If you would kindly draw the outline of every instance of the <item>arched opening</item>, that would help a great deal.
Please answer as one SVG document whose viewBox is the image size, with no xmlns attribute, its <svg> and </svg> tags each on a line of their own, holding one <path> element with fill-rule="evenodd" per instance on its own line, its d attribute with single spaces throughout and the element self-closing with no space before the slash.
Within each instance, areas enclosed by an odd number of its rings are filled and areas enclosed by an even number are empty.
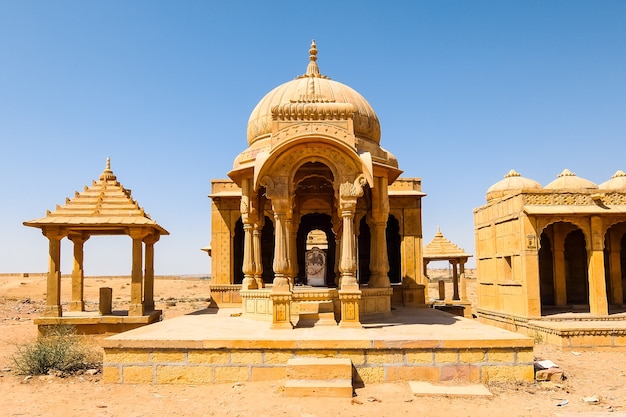
<svg viewBox="0 0 626 417">
<path fill-rule="evenodd" d="M 604 241 L 604 256 L 605 278 L 607 299 L 612 313 L 622 312 L 624 311 L 626 296 L 626 269 L 626 223 L 618 223 L 607 230 Z"/>
<path fill-rule="evenodd" d="M 576 306 L 584 306 L 589 307 L 588 286 L 587 252 L 585 245 L 585 238 L 583 233 L 579 228 L 568 234 L 565 239 L 564 253 L 565 261 L 565 279 L 566 285 L 567 303 Z"/>
<path fill-rule="evenodd" d="M 273 273 L 274 239 L 274 225 L 272 221 L 269 217 L 265 216 L 264 225 L 261 234 L 261 248 L 262 254 L 261 256 L 263 269 L 262 278 L 265 283 L 272 283 L 274 274 Z M 240 217 L 236 222 L 233 243 L 233 263 L 234 267 L 233 276 L 233 284 L 241 284 L 243 280 L 243 263 L 244 241 L 244 232 L 242 219 Z"/>
<path fill-rule="evenodd" d="M 358 264 L 357 277 L 360 284 L 368 284 L 371 274 L 369 265 L 370 259 L 370 250 L 371 234 L 369 226 L 366 221 L 366 219 L 364 215 L 359 224 L 358 245 Z"/>
<path fill-rule="evenodd" d="M 546 233 L 542 233 L 540 238 L 539 261 L 540 289 L 540 295 L 542 310 L 547 306 L 555 306 L 555 293 L 553 259 L 552 243 Z"/>
<path fill-rule="evenodd" d="M 327 248 L 319 247 L 326 254 L 325 265 L 325 286 L 331 287 L 336 286 L 334 266 L 335 264 L 335 252 L 336 248 L 335 237 L 332 227 L 331 216 L 327 214 L 317 213 L 311 213 L 301 217 L 296 240 L 297 249 L 298 271 L 298 275 L 296 278 L 296 284 L 307 284 L 306 254 L 308 250 L 309 241 L 308 237 L 314 230 L 317 244 L 322 241 L 322 236 L 326 243 Z"/>
<path fill-rule="evenodd" d="M 389 266 L 389 271 L 388 275 L 391 283 L 401 283 L 402 279 L 401 274 L 401 245 L 400 226 L 398 220 L 391 214 L 388 219 L 386 231 L 387 247 Z"/>
</svg>

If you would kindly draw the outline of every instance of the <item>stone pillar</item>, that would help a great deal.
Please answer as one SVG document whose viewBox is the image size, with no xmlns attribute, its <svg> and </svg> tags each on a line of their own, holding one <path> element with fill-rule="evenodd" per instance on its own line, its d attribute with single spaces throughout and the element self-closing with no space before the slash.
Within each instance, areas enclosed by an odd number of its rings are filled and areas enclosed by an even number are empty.
<svg viewBox="0 0 626 417">
<path fill-rule="evenodd" d="M 243 260 L 242 271 L 244 275 L 242 283 L 241 290 L 257 289 L 258 287 L 257 283 L 254 277 L 255 270 L 254 263 L 254 255 L 253 234 L 254 226 L 249 223 L 243 223 L 244 235 L 244 243 Z"/>
<path fill-rule="evenodd" d="M 460 300 L 464 302 L 468 301 L 467 300 L 467 290 L 466 286 L 465 267 L 464 267 L 467 260 L 466 258 L 460 260 L 459 264 L 460 272 Z"/>
<path fill-rule="evenodd" d="M 293 211 L 288 209 L 285 219 L 286 250 L 287 254 L 288 262 L 287 278 L 291 289 L 293 288 L 295 275 L 298 268 L 297 264 L 296 247 L 296 233 L 293 233 L 295 229 L 293 223 Z"/>
<path fill-rule="evenodd" d="M 454 259 L 456 260 L 451 260 L 449 261 L 452 266 L 453 274 L 453 291 L 452 300 L 454 301 L 458 301 L 460 300 L 459 293 L 459 281 L 457 263 L 458 265 L 458 260 Z"/>
<path fill-rule="evenodd" d="M 244 276 L 241 287 L 241 290 L 257 289 L 257 285 L 254 277 L 255 267 L 254 269 L 253 236 L 253 226 L 256 212 L 252 202 L 252 186 L 250 177 L 242 180 L 242 196 L 240 202 L 240 210 L 244 232 L 244 242 L 242 266 L 242 271 Z"/>
<path fill-rule="evenodd" d="M 143 316 L 145 312 L 143 300 L 143 240 L 147 234 L 143 229 L 139 229 L 135 230 L 131 230 L 129 234 L 132 239 L 132 261 L 131 284 L 131 292 L 130 303 L 128 311 L 128 316 Z"/>
<path fill-rule="evenodd" d="M 610 232 L 609 237 L 609 249 L 608 253 L 609 259 L 609 270 L 611 287 L 610 302 L 614 304 L 620 305 L 624 303 L 622 279 L 622 273 L 620 256 L 621 246 L 621 233 Z"/>
<path fill-rule="evenodd" d="M 88 235 L 81 233 L 71 233 L 68 237 L 73 243 L 73 254 L 72 287 L 72 296 L 69 307 L 70 311 L 84 311 L 84 249 L 84 243 L 89 237 Z"/>
<path fill-rule="evenodd" d="M 264 221 L 263 216 L 260 216 L 261 220 L 257 221 L 254 225 L 253 231 L 253 235 L 254 273 L 254 279 L 256 283 L 257 288 L 264 288 L 265 284 L 263 278 L 262 248 L 261 243 L 261 238 Z"/>
<path fill-rule="evenodd" d="M 335 235 L 335 257 L 334 261 L 333 270 L 335 275 L 334 282 L 337 288 L 341 288 L 341 276 L 339 264 L 341 259 L 341 253 L 342 243 L 341 239 L 342 233 L 342 221 L 341 217 L 337 216 L 333 216 L 333 231 Z"/>
<path fill-rule="evenodd" d="M 371 190 L 372 194 L 372 208 L 367 220 L 370 227 L 371 234 L 370 247 L 370 263 L 369 265 L 371 274 L 368 287 L 388 288 L 391 284 L 388 276 L 389 266 L 387 248 L 386 229 L 389 212 L 389 205 L 387 183 L 387 178 L 383 177 L 374 177 L 375 185 Z"/>
<path fill-rule="evenodd" d="M 566 277 L 565 256 L 564 251 L 565 239 L 565 235 L 559 226 L 555 225 L 554 229 L 553 240 L 554 244 L 553 251 L 553 271 L 555 299 L 555 305 L 560 306 L 567 305 Z"/>
<path fill-rule="evenodd" d="M 338 291 L 341 304 L 341 320 L 339 324 L 340 327 L 361 327 L 359 312 L 359 301 L 361 297 L 361 292 L 356 277 L 357 264 L 356 239 L 354 228 L 354 217 L 356 209 L 357 198 L 363 195 L 363 186 L 366 180 L 360 176 L 354 183 L 347 182 L 340 185 L 340 202 L 341 216 L 343 220 L 343 228 L 342 245 L 340 266 L 341 278 L 341 289 Z"/>
<path fill-rule="evenodd" d="M 49 239 L 49 258 L 47 280 L 46 305 L 43 312 L 43 317 L 62 317 L 62 310 L 60 297 L 61 295 L 61 281 L 60 258 L 60 241 L 65 235 L 58 229 L 51 229 L 45 228 L 42 233 Z"/>
<path fill-rule="evenodd" d="M 289 271 L 289 265 L 287 241 L 288 233 L 286 222 L 287 213 L 290 207 L 287 178 L 281 177 L 274 178 L 264 177 L 262 183 L 266 188 L 266 197 L 271 200 L 275 223 L 275 242 L 273 268 L 274 275 L 272 291 L 270 295 L 273 306 L 273 316 L 271 328 L 277 329 L 284 328 L 293 328 L 290 317 L 291 313 L 291 301 L 292 295 L 288 277 Z"/>
<path fill-rule="evenodd" d="M 160 235 L 155 233 L 150 235 L 143 239 L 145 246 L 145 258 L 144 265 L 145 263 L 144 280 L 145 284 L 144 289 L 144 294 L 143 298 L 145 311 L 154 311 L 155 304 L 154 301 L 154 244 L 160 239 Z"/>
<path fill-rule="evenodd" d="M 589 299 L 590 311 L 591 315 L 604 316 L 608 315 L 608 307 L 606 291 L 606 279 L 604 263 L 603 239 L 604 233 L 602 225 L 602 220 L 598 215 L 591 217 L 591 254 L 589 257 L 588 276 L 589 284 Z"/>
</svg>

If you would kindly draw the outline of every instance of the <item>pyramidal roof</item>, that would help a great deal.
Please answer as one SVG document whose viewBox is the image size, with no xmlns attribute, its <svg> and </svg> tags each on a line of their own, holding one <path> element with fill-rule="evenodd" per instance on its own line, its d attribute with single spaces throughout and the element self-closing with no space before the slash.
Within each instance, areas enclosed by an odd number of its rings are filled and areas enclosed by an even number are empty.
<svg viewBox="0 0 626 417">
<path fill-rule="evenodd" d="M 471 257 L 473 255 L 465 253 L 465 251 L 452 242 L 445 238 L 439 227 L 433 239 L 424 249 L 423 257 L 432 260 L 446 260 L 450 259 Z"/>
<path fill-rule="evenodd" d="M 150 218 L 132 197 L 130 190 L 124 188 L 118 181 L 110 167 L 110 158 L 107 158 L 106 167 L 97 181 L 93 181 L 91 186 L 85 186 L 82 192 L 76 191 L 74 198 L 66 198 L 65 204 L 56 206 L 56 209 L 52 212 L 48 210 L 45 217 L 24 222 L 23 225 L 42 228 L 53 226 L 63 227 L 73 230 L 84 230 L 91 233 L 110 234 L 127 234 L 127 227 L 146 227 L 157 230 L 161 235 L 169 235 L 167 231 Z"/>
</svg>

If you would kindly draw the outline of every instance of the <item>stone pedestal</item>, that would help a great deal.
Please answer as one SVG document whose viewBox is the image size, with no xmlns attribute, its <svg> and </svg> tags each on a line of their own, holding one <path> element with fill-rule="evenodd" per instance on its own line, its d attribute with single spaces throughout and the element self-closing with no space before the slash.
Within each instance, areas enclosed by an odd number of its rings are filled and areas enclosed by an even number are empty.
<svg viewBox="0 0 626 417">
<path fill-rule="evenodd" d="M 100 287 L 99 290 L 99 313 L 102 315 L 112 315 L 112 288 L 108 287 Z"/>
<path fill-rule="evenodd" d="M 270 294 L 270 298 L 273 306 L 271 329 L 293 329 L 293 325 L 291 322 L 291 307 L 292 295 L 291 291 L 275 291 Z"/>
<path fill-rule="evenodd" d="M 359 303 L 362 294 L 359 289 L 347 289 L 338 291 L 341 307 L 341 320 L 338 327 L 348 327 L 361 328 L 359 313 Z"/>
</svg>

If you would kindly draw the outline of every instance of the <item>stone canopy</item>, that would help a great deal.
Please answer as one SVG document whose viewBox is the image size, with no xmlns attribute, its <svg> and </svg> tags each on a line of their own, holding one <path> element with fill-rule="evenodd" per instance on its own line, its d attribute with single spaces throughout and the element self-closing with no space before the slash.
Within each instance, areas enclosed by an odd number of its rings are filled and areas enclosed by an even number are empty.
<svg viewBox="0 0 626 417">
<path fill-rule="evenodd" d="M 72 299 L 70 303 L 70 311 L 84 311 L 83 288 L 84 284 L 83 249 L 84 244 L 92 235 L 127 235 L 132 238 L 131 301 L 128 314 L 132 316 L 144 316 L 154 310 L 153 290 L 154 276 L 154 251 L 153 246 L 161 236 L 170 234 L 149 216 L 132 197 L 131 192 L 120 184 L 110 167 L 110 159 L 107 157 L 106 166 L 99 178 L 81 192 L 76 192 L 74 198 L 67 198 L 64 205 L 58 205 L 54 211 L 48 211 L 44 217 L 24 222 L 25 226 L 40 228 L 49 241 L 49 264 L 46 306 L 44 312 L 44 317 L 62 317 L 61 297 L 60 242 L 65 236 L 74 243 L 74 267 L 72 273 Z M 143 256 L 143 247 L 145 243 L 145 266 Z"/>
<path fill-rule="evenodd" d="M 421 242 L 421 179 L 400 179 L 402 172 L 394 155 L 380 146 L 381 132 L 378 117 L 366 99 L 353 89 L 322 74 L 317 63 L 317 46 L 313 40 L 309 53 L 309 62 L 304 74 L 273 89 L 261 99 L 251 113 L 248 124 L 247 148 L 235 158 L 228 180 L 214 180 L 212 193 L 213 205 L 211 250 L 212 264 L 212 293 L 218 301 L 220 291 L 228 292 L 223 301 L 229 304 L 240 297 L 253 297 L 243 303 L 245 315 L 249 306 L 258 315 L 280 307 L 281 322 L 274 313 L 274 324 L 279 327 L 291 327 L 288 311 L 295 296 L 294 284 L 304 282 L 306 241 L 309 232 L 322 231 L 328 241 L 325 286 L 335 288 L 342 301 L 341 326 L 359 325 L 359 305 L 367 310 L 369 305 L 373 312 L 390 311 L 391 283 L 402 283 L 405 289 L 423 287 Z M 266 284 L 272 284 L 272 295 L 267 295 L 268 302 L 261 307 L 260 295 Z M 362 291 L 373 293 L 369 303 L 361 301 L 369 295 Z"/>
</svg>

